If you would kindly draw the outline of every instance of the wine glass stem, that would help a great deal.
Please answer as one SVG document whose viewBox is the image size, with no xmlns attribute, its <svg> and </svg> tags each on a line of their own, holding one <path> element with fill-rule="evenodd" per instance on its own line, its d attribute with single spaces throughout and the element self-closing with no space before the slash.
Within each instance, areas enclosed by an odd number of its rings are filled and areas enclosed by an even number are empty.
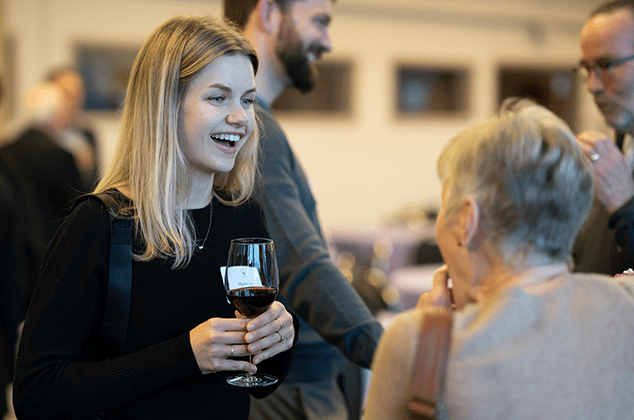
<svg viewBox="0 0 634 420">
<path fill-rule="evenodd" d="M 246 373 L 246 380 L 251 383 L 257 382 L 259 380 L 255 377 L 254 377 L 253 373 L 249 371 L 249 372 Z M 249 363 L 252 363 L 252 355 L 249 355 Z"/>
</svg>

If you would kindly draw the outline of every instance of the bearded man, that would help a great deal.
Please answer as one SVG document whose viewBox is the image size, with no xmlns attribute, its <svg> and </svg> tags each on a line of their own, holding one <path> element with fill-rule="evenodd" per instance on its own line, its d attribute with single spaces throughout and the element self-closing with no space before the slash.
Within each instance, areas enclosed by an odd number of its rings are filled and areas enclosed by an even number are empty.
<svg viewBox="0 0 634 420">
<path fill-rule="evenodd" d="M 378 340 L 383 330 L 352 286 L 331 260 L 318 218 L 315 201 L 305 174 L 285 134 L 272 113 L 271 105 L 287 88 L 294 87 L 303 92 L 309 92 L 316 83 L 315 61 L 332 48 L 328 31 L 333 11 L 333 0 L 224 0 L 225 16 L 239 25 L 256 50 L 260 63 L 256 78 L 257 96 L 254 106 L 260 125 L 262 155 L 258 166 L 264 179 L 257 197 L 264 209 L 268 229 L 276 247 L 280 269 L 280 297 L 300 318 L 300 329 L 292 369 L 285 381 L 272 395 L 261 400 L 252 399 L 250 419 L 333 419 L 343 420 L 359 418 L 360 394 L 345 393 L 347 388 L 343 386 L 351 363 L 369 369 Z"/>
</svg>

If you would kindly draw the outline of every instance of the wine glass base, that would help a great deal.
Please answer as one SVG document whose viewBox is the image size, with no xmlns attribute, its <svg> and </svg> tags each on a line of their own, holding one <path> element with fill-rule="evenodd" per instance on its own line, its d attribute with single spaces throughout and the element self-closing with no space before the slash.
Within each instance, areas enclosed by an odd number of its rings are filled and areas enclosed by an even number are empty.
<svg viewBox="0 0 634 420">
<path fill-rule="evenodd" d="M 234 386 L 245 387 L 252 387 L 267 386 L 272 385 L 278 382 L 278 380 L 275 376 L 264 374 L 256 374 L 249 376 L 242 374 L 240 375 L 236 375 L 228 378 L 226 382 Z"/>
</svg>

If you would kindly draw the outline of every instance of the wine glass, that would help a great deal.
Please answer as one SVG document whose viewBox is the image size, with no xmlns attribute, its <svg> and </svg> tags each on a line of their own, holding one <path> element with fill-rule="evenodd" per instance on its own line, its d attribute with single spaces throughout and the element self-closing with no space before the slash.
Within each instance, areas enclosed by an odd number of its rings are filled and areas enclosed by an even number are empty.
<svg viewBox="0 0 634 420">
<path fill-rule="evenodd" d="M 275 300 L 279 285 L 278 267 L 274 245 L 272 239 L 262 238 L 238 238 L 231 241 L 226 269 L 224 277 L 224 284 L 228 299 L 240 313 L 247 317 L 253 318 L 266 311 Z M 232 385 L 246 387 L 267 386 L 275 383 L 279 380 L 274 376 L 266 374 L 253 374 L 248 372 L 227 378 L 227 382 Z M 251 361 L 251 354 L 248 359 Z"/>
</svg>

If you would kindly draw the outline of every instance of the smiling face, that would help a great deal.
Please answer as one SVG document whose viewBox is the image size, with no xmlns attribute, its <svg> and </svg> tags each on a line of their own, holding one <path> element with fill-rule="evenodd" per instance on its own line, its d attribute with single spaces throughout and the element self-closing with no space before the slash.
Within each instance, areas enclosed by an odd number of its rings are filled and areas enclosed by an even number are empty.
<svg viewBox="0 0 634 420">
<path fill-rule="evenodd" d="M 253 106 L 255 95 L 255 84 L 253 66 L 248 57 L 238 54 L 220 56 L 203 68 L 192 80 L 184 96 L 179 114 L 178 129 L 179 143 L 183 153 L 194 173 L 193 179 L 213 179 L 213 174 L 220 172 L 228 172 L 233 168 L 237 154 L 254 130 L 255 120 Z"/>
<path fill-rule="evenodd" d="M 332 47 L 328 30 L 333 10 L 332 0 L 296 0 L 291 3 L 289 7 L 283 14 L 276 49 L 277 55 L 284 67 L 292 85 L 303 92 L 308 92 L 313 88 L 316 82 L 316 74 L 315 61 L 320 58 L 322 53 L 331 51 Z"/>
<path fill-rule="evenodd" d="M 584 25 L 580 39 L 582 54 L 582 64 L 590 66 L 600 63 L 628 56 L 634 54 L 634 20 L 630 10 L 619 10 L 611 13 L 598 15 L 592 18 Z M 605 118 L 607 123 L 618 130 L 625 132 L 634 132 L 634 61 L 628 61 L 620 65 L 614 67 L 611 74 L 606 74 L 599 78 L 593 70 L 589 76 L 587 83 L 588 90 L 593 94 L 595 102 Z"/>
</svg>

